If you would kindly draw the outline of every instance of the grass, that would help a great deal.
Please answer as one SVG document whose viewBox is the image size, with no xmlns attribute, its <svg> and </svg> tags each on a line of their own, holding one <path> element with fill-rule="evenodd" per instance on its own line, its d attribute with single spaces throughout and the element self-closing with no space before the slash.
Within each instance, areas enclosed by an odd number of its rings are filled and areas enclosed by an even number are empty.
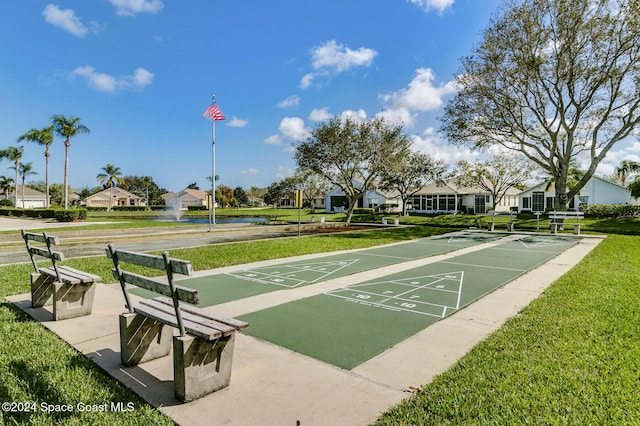
<svg viewBox="0 0 640 426">
<path fill-rule="evenodd" d="M 640 239 L 623 235 L 611 235 L 577 266 L 554 283 L 537 299 L 495 333 L 475 347 L 453 367 L 405 401 L 382 415 L 377 425 L 473 424 L 640 424 L 640 398 L 636 389 L 640 378 Z M 171 424 L 170 419 L 150 407 L 57 337 L 29 318 L 11 304 L 0 298 L 0 401 L 21 401 L 99 404 L 110 401 L 134 402 L 135 411 L 120 413 L 0 413 L 0 424 Z M 373 231 L 218 245 L 206 248 L 171 250 L 172 257 L 191 259 L 196 270 L 294 255 L 351 248 L 362 248 L 446 231 L 448 227 L 465 227 L 473 217 L 457 215 L 453 217 L 409 217 L 415 223 L 431 223 L 436 227 L 394 228 L 380 232 Z M 30 265 L 8 265 L 0 268 L 0 296 L 27 292 Z M 640 220 L 609 220 L 591 221 L 585 219 L 582 228 L 627 234 L 640 234 Z M 70 259 L 64 263 L 95 273 L 111 282 L 108 258 Z M 527 223 L 516 224 L 516 229 L 535 225 L 535 217 Z"/>
<path fill-rule="evenodd" d="M 453 367 L 405 401 L 383 415 L 376 425 L 461 424 L 467 425 L 480 424 L 640 424 L 640 394 L 636 391 L 640 380 L 640 324 L 637 319 L 640 308 L 640 239 L 624 236 L 610 236 L 578 265 L 550 286 L 544 294 L 484 341 L 480 343 Z"/>
<path fill-rule="evenodd" d="M 91 425 L 138 425 L 143 424 L 166 425 L 172 424 L 170 419 L 151 407 L 114 379 L 104 373 L 93 363 L 0 296 L 0 299 L 0 372 L 0 401 L 30 402 L 35 404 L 36 412 L 14 412 L 0 411 L 0 424 L 23 424 L 46 425 L 62 424 Z M 196 270 L 208 269 L 222 266 L 303 254 L 323 252 L 343 249 L 362 248 L 440 233 L 446 230 L 417 227 L 303 237 L 225 244 L 193 249 L 171 250 L 172 257 L 187 259 L 192 261 Z M 32 269 L 31 264 L 17 264 L 0 267 L 0 295 L 5 296 L 29 292 L 28 276 Z M 104 282 L 114 282 L 109 273 L 112 266 L 105 256 L 71 259 L 62 263 L 102 276 Z M 79 412 L 76 408 L 78 403 L 100 406 L 111 402 L 133 403 L 134 410 L 129 412 Z M 75 408 L 73 412 L 56 412 L 48 414 L 41 409 L 41 403 L 57 405 L 70 404 Z"/>
</svg>

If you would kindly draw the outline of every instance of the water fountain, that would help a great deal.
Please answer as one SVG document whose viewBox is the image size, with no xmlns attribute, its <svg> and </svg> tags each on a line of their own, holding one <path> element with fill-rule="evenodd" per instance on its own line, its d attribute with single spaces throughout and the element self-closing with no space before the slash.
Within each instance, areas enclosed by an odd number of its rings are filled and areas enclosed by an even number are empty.
<svg viewBox="0 0 640 426">
<path fill-rule="evenodd" d="M 167 213 L 167 217 L 168 215 L 171 220 L 176 222 L 180 222 L 182 219 L 183 212 L 180 208 L 181 204 L 177 199 L 172 203 L 167 205 L 167 207 L 165 210 Z"/>
</svg>

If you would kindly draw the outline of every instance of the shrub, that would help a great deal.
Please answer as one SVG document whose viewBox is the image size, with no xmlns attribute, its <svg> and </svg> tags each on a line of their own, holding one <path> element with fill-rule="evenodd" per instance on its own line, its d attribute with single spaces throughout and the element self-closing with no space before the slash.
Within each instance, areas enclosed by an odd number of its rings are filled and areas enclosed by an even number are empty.
<svg viewBox="0 0 640 426">
<path fill-rule="evenodd" d="M 135 211 L 144 211 L 147 209 L 146 206 L 113 206 L 111 211 L 128 211 L 126 212 Z"/>
<path fill-rule="evenodd" d="M 0 200 L 0 207 L 13 207 L 13 203 L 12 201 L 7 199 L 2 199 L 4 200 Z"/>
<path fill-rule="evenodd" d="M 205 211 L 207 210 L 207 206 L 203 205 L 189 205 L 191 206 L 187 206 L 187 210 L 190 211 Z"/>
<path fill-rule="evenodd" d="M 56 210 L 55 215 L 55 219 L 60 222 L 70 222 L 78 219 L 79 215 L 79 213 L 78 209 L 68 209 L 64 210 Z"/>
<path fill-rule="evenodd" d="M 372 208 L 355 208 L 353 212 L 353 214 L 360 215 L 372 214 L 374 213 L 374 209 Z"/>
<path fill-rule="evenodd" d="M 589 205 L 584 210 L 585 216 L 596 218 L 629 218 L 640 217 L 640 206 L 634 205 L 622 204 L 610 205 L 600 204 L 598 205 Z"/>
</svg>

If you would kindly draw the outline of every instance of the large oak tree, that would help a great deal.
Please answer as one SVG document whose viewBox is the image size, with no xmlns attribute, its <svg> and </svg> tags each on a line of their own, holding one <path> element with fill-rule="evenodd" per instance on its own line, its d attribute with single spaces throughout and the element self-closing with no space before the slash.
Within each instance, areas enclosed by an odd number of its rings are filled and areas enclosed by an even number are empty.
<svg viewBox="0 0 640 426">
<path fill-rule="evenodd" d="M 483 149 L 497 145 L 522 153 L 554 178 L 556 191 L 556 209 L 563 209 L 593 175 L 597 167 L 614 145 L 632 135 L 640 121 L 640 0 L 508 0 L 486 30 L 478 47 L 462 61 L 462 69 L 458 77 L 458 93 L 447 105 L 442 121 L 442 129 L 450 141 Z M 578 156 L 587 162 L 585 174 L 575 187 L 568 188 L 567 183 L 570 161 Z"/>
<path fill-rule="evenodd" d="M 347 223 L 350 223 L 355 208 L 359 199 L 363 198 L 366 192 L 374 188 L 383 171 L 388 170 L 395 164 L 401 163 L 409 153 L 410 141 L 402 126 L 389 123 L 382 118 L 375 118 L 363 121 L 357 121 L 350 117 L 341 117 L 337 116 L 325 122 L 318 124 L 309 137 L 295 146 L 294 156 L 300 169 L 311 171 L 323 177 L 344 192 L 348 204 Z"/>
</svg>

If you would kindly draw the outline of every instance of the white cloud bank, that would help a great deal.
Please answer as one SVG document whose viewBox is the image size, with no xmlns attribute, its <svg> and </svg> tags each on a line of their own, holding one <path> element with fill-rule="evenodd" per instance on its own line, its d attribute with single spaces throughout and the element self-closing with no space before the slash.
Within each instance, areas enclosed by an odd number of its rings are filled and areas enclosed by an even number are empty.
<svg viewBox="0 0 640 426">
<path fill-rule="evenodd" d="M 431 10 L 436 10 L 441 13 L 447 8 L 453 5 L 455 0 L 407 0 L 407 2 L 414 4 L 420 7 L 427 12 Z"/>
<path fill-rule="evenodd" d="M 90 32 L 96 32 L 99 27 L 97 23 L 91 21 L 91 28 L 85 25 L 72 9 L 62 9 L 58 6 L 53 4 L 48 4 L 45 8 L 42 13 L 45 19 L 45 21 L 52 25 L 60 28 L 78 37 L 83 37 Z"/>
<path fill-rule="evenodd" d="M 96 90 L 104 92 L 114 92 L 117 90 L 142 90 L 153 82 L 154 74 L 143 68 L 138 68 L 130 75 L 117 77 L 104 73 L 97 72 L 94 67 L 88 66 L 82 66 L 74 69 L 70 74 L 71 78 L 80 77 L 85 79 L 90 87 Z"/>
<path fill-rule="evenodd" d="M 116 13 L 121 16 L 133 16 L 139 13 L 147 13 L 154 14 L 160 11 L 165 6 L 161 0 L 108 0 L 116 9 Z"/>
<path fill-rule="evenodd" d="M 378 53 L 373 49 L 362 47 L 356 50 L 350 48 L 338 43 L 334 40 L 330 40 L 322 45 L 311 49 L 312 66 L 315 71 L 307 74 L 300 80 L 300 87 L 304 89 L 308 88 L 317 77 L 333 74 L 333 75 L 342 73 L 356 67 L 370 67 Z"/>
</svg>

